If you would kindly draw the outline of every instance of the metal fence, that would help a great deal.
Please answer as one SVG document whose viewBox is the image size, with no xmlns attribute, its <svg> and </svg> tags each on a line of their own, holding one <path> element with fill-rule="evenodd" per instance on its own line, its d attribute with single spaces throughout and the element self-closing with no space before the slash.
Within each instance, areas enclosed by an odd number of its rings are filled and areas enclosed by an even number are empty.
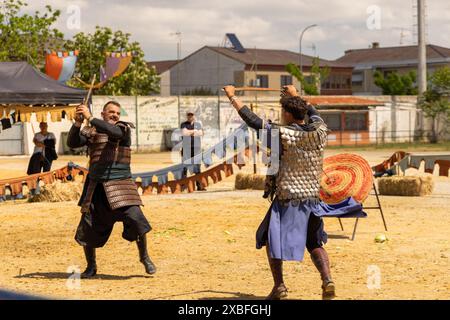
<svg viewBox="0 0 450 320">
<path fill-rule="evenodd" d="M 386 130 L 382 132 L 376 131 L 360 130 L 350 131 L 338 130 L 340 131 L 333 130 L 329 133 L 327 146 L 361 146 L 376 145 L 418 143 L 428 143 L 432 134 L 432 130 L 424 130 L 420 132 L 417 132 L 406 130 L 388 131 Z M 446 139 L 441 138 L 441 141 Z M 336 135 L 336 138 L 332 137 Z"/>
</svg>

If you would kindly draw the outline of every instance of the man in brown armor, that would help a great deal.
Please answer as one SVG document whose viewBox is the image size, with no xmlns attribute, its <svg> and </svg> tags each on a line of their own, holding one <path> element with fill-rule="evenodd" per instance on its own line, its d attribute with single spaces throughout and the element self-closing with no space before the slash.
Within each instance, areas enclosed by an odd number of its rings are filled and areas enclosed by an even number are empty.
<svg viewBox="0 0 450 320">
<path fill-rule="evenodd" d="M 87 263 L 87 269 L 82 273 L 81 278 L 87 278 L 95 276 L 97 272 L 96 257 L 96 248 L 103 247 L 112 232 L 113 226 L 117 221 L 123 222 L 124 228 L 122 237 L 129 241 L 137 241 L 140 260 L 148 274 L 156 273 L 156 268 L 148 255 L 146 233 L 152 229 L 139 206 L 143 205 L 136 186 L 131 177 L 130 163 L 131 157 L 131 128 L 134 128 L 133 124 L 120 121 L 120 104 L 114 101 L 110 101 L 105 104 L 101 113 L 102 119 L 97 119 L 92 116 L 88 108 L 84 105 L 78 106 L 76 110 L 76 120 L 69 132 L 67 143 L 70 148 L 77 148 L 87 145 L 90 159 L 89 166 L 89 173 L 85 182 L 82 195 L 78 204 L 81 208 L 82 216 L 74 239 L 83 247 Z M 83 119 L 87 119 L 89 124 L 81 129 Z"/>
</svg>

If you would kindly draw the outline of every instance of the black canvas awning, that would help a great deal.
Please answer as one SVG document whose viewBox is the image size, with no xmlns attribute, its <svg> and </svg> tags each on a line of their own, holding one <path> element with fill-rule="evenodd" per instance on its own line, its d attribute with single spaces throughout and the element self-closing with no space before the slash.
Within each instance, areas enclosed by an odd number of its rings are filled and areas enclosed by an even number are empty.
<svg viewBox="0 0 450 320">
<path fill-rule="evenodd" d="M 78 104 L 82 102 L 87 93 L 85 90 L 70 87 L 60 83 L 37 70 L 25 62 L 0 62 L 0 105 L 14 104 L 15 105 L 61 105 Z"/>
</svg>

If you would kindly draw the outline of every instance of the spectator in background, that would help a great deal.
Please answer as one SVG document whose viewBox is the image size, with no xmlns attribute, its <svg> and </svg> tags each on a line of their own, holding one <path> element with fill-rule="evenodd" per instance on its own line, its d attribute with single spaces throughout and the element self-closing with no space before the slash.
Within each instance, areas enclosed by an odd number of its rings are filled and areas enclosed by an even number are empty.
<svg viewBox="0 0 450 320">
<path fill-rule="evenodd" d="M 182 144 L 182 148 L 181 152 L 183 161 L 184 162 L 202 153 L 201 138 L 204 134 L 201 123 L 196 121 L 194 113 L 192 111 L 188 111 L 186 115 L 187 115 L 187 120 L 181 124 Z M 193 171 L 196 174 L 201 172 L 201 161 L 196 163 L 192 162 L 188 162 L 194 164 Z M 196 182 L 198 192 L 199 191 L 207 191 L 199 182 Z M 187 168 L 185 168 L 183 172 L 183 177 L 187 177 Z"/>
<path fill-rule="evenodd" d="M 41 131 L 37 133 L 34 136 L 33 142 L 35 145 L 32 157 L 30 159 L 28 167 L 27 174 L 33 174 L 42 172 L 46 172 L 51 170 L 52 162 L 57 159 L 56 149 L 55 148 L 56 142 L 56 138 L 54 134 L 48 131 L 48 124 L 45 122 L 41 122 L 39 126 Z"/>
</svg>

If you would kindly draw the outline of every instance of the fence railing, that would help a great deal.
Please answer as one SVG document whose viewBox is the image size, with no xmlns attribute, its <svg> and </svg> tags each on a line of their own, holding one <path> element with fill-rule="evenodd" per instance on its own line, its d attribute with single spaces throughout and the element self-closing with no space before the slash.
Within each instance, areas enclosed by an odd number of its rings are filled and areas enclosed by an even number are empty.
<svg viewBox="0 0 450 320">
<path fill-rule="evenodd" d="M 327 146 L 350 146 L 377 145 L 401 143 L 425 143 L 429 142 L 433 134 L 432 130 L 425 130 L 414 132 L 409 130 L 381 131 L 357 130 L 331 130 L 328 136 Z M 445 136 L 441 133 L 439 136 L 439 141 L 446 141 Z"/>
</svg>

